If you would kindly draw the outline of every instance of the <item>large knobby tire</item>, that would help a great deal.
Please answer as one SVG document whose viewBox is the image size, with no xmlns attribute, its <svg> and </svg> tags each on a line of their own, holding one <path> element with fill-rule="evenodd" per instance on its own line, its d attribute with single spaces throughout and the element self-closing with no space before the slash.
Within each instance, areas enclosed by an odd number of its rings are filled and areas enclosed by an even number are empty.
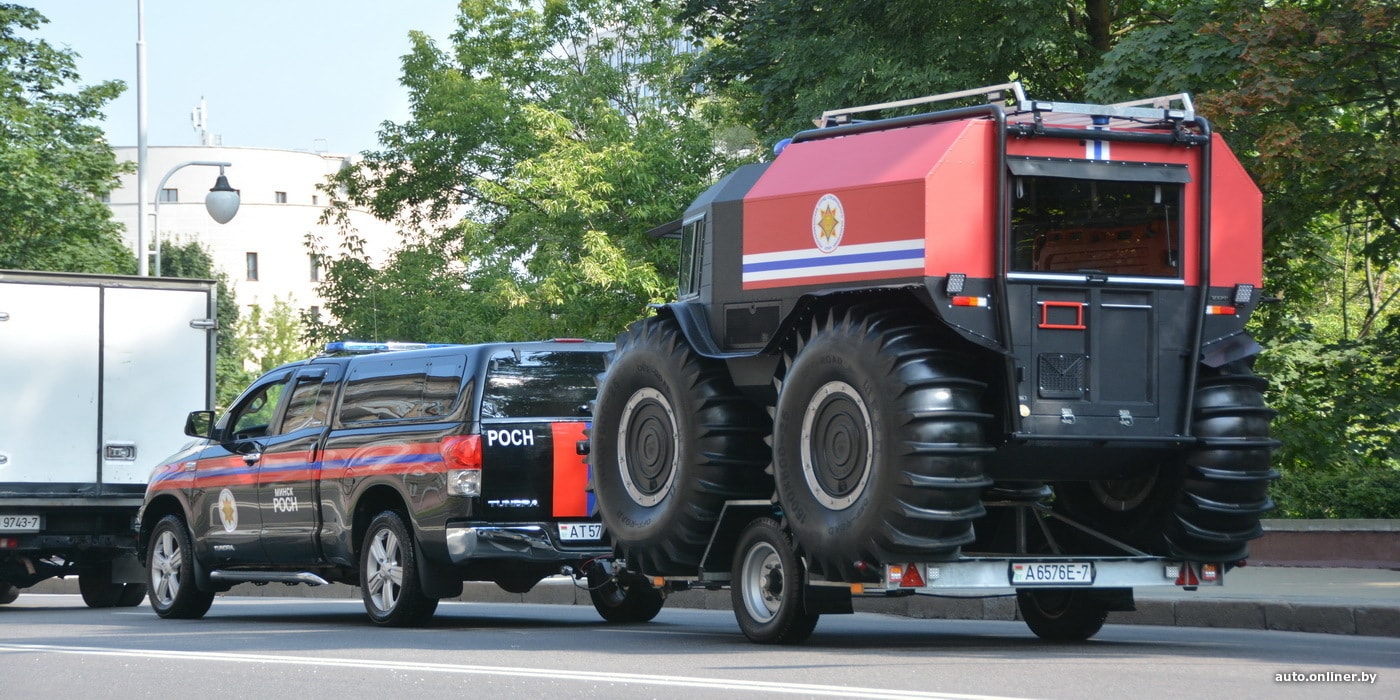
<svg viewBox="0 0 1400 700">
<path fill-rule="evenodd" d="M 0 605 L 6 605 L 15 601 L 18 597 L 20 593 L 20 589 L 15 585 L 4 582 L 0 582 Z"/>
<path fill-rule="evenodd" d="M 1022 589 L 1017 591 L 1017 603 L 1023 619 L 1032 632 L 1042 639 L 1054 641 L 1084 641 L 1098 633 L 1105 622 L 1108 614 L 1107 606 L 1088 589 Z"/>
<path fill-rule="evenodd" d="M 812 633 L 820 616 L 806 611 L 803 596 L 806 584 L 801 561 L 796 555 L 790 538 L 775 521 L 769 518 L 760 518 L 747 526 L 738 540 L 731 572 L 731 600 L 736 619 L 745 636 L 756 643 L 795 644 L 805 641 Z"/>
<path fill-rule="evenodd" d="M 374 517 L 365 534 L 360 557 L 360 583 L 364 605 L 371 620 L 378 625 L 393 627 L 420 626 L 430 619 L 438 606 L 438 599 L 426 596 L 422 590 L 418 572 L 418 553 L 415 541 L 399 513 L 385 510 Z"/>
<path fill-rule="evenodd" d="M 690 347 L 673 318 L 653 317 L 636 322 L 619 339 L 607 371 L 601 376 L 590 437 L 594 484 L 601 516 L 618 554 L 632 571 L 661 575 L 695 573 L 724 500 L 771 497 L 773 480 L 767 474 L 769 420 L 765 412 L 737 392 L 722 362 L 703 358 Z"/>
<path fill-rule="evenodd" d="M 176 515 L 168 515 L 161 519 L 153 530 L 146 557 L 150 582 L 149 598 L 152 609 L 162 618 L 181 619 L 201 619 L 212 605 L 215 593 L 198 590 L 195 580 L 193 554 L 190 537 L 184 521 Z"/>
<path fill-rule="evenodd" d="M 647 622 L 655 618 L 664 605 L 665 597 L 662 591 L 656 588 L 645 578 L 629 572 L 620 572 L 612 576 L 592 576 L 588 578 L 590 596 L 595 609 L 604 620 L 614 623 L 636 623 Z"/>
<path fill-rule="evenodd" d="M 980 491 L 991 483 L 984 473 L 984 459 L 991 450 L 983 433 L 990 416 L 981 410 L 985 387 L 962 355 L 938 348 L 933 334 L 910 313 L 857 307 L 814 321 L 779 379 L 773 449 L 776 482 L 786 521 L 813 571 L 835 580 L 864 581 L 882 563 L 950 558 L 973 539 L 972 521 L 985 514 Z"/>
<path fill-rule="evenodd" d="M 1248 542 L 1262 535 L 1261 516 L 1275 507 L 1267 490 L 1278 474 L 1269 464 L 1276 442 L 1269 437 L 1269 425 L 1276 412 L 1266 406 L 1263 397 L 1267 382 L 1253 374 L 1247 362 L 1239 361 L 1220 368 L 1201 367 L 1193 404 L 1192 435 L 1200 441 L 1196 448 L 1158 457 L 1141 474 L 1120 480 L 1056 484 L 1056 507 L 1070 518 L 1121 541 L 1155 555 L 1177 556 L 1200 562 L 1234 562 L 1248 557 Z"/>
</svg>

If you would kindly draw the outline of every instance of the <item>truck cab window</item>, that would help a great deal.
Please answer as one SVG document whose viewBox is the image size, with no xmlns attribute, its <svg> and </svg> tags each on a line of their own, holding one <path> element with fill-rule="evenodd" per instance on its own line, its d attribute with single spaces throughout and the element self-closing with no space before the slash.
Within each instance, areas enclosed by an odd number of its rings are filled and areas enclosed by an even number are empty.
<svg viewBox="0 0 1400 700">
<path fill-rule="evenodd" d="M 296 384 L 288 404 L 279 434 L 286 434 L 305 428 L 325 425 L 329 407 L 329 400 L 319 400 L 324 383 L 322 377 L 302 377 Z"/>
<path fill-rule="evenodd" d="M 703 251 L 703 237 L 705 220 L 703 217 L 684 223 L 681 234 L 681 251 L 679 263 L 678 297 L 682 299 L 696 296 L 699 292 Z"/>
</svg>

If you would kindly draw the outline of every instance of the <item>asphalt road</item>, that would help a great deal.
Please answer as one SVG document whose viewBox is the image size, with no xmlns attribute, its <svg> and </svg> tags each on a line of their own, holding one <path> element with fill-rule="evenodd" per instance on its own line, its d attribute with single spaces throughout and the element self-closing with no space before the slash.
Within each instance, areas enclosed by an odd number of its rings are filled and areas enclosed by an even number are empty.
<svg viewBox="0 0 1400 700">
<path fill-rule="evenodd" d="M 73 595 L 27 594 L 0 609 L 0 698 L 394 698 L 692 698 L 811 697 L 925 698 L 1218 697 L 1400 697 L 1400 639 L 1332 636 L 1282 632 L 1110 625 L 1092 641 L 1076 644 L 1041 643 L 1019 622 L 917 620 L 867 613 L 823 618 L 810 642 L 800 647 L 766 647 L 748 643 L 726 611 L 666 609 L 651 623 L 627 626 L 604 624 L 588 606 L 443 603 L 429 628 L 405 630 L 381 629 L 368 624 L 359 600 L 220 597 L 203 621 L 161 621 L 147 608 L 89 610 Z M 1278 682 L 1278 674 L 1361 674 L 1376 674 L 1371 682 Z"/>
</svg>

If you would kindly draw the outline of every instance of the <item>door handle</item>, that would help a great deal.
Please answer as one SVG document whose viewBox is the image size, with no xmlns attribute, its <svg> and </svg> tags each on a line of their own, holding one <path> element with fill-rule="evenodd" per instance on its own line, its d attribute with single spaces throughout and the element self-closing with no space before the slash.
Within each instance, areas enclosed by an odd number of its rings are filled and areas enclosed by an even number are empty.
<svg viewBox="0 0 1400 700">
<path fill-rule="evenodd" d="M 255 464 L 260 460 L 262 456 L 260 452 L 254 452 L 243 455 L 243 460 L 247 465 L 251 466 Z"/>
</svg>

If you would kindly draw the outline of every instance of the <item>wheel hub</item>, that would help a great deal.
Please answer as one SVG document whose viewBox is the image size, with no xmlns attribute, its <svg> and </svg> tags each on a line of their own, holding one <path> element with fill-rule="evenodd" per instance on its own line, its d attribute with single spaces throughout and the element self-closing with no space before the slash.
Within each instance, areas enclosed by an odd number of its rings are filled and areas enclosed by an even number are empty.
<svg viewBox="0 0 1400 700">
<path fill-rule="evenodd" d="M 624 488 L 635 502 L 643 506 L 655 506 L 669 493 L 676 476 L 679 453 L 677 428 L 671 407 L 665 396 L 654 388 L 645 388 L 634 393 L 623 409 L 618 431 L 618 460 Z"/>
<path fill-rule="evenodd" d="M 809 489 L 820 503 L 834 510 L 842 510 L 851 506 L 862 494 L 869 480 L 874 448 L 869 411 L 861 397 L 851 385 L 839 380 L 822 385 L 811 397 L 803 416 L 800 445 L 804 477 Z"/>
</svg>

